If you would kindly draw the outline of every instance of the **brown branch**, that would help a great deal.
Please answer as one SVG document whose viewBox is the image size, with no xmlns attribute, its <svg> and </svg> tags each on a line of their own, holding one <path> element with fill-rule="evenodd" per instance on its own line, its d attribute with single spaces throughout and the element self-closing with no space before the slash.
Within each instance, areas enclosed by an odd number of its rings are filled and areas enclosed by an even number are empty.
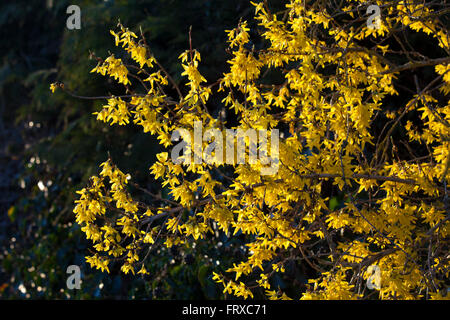
<svg viewBox="0 0 450 320">
<path fill-rule="evenodd" d="M 443 64 L 450 63 L 450 57 L 446 57 L 444 58 L 432 59 L 424 61 L 418 62 L 409 62 L 403 65 L 396 67 L 393 68 L 380 73 L 380 75 L 404 71 L 419 68 L 429 66 L 433 66 L 439 64 Z"/>
</svg>

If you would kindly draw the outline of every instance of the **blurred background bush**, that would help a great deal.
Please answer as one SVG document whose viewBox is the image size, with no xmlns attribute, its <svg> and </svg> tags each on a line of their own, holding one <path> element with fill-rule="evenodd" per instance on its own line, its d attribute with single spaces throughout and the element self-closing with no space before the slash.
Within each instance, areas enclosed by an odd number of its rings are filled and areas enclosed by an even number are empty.
<svg viewBox="0 0 450 320">
<path fill-rule="evenodd" d="M 109 153 L 124 172 L 133 172 L 134 181 L 156 192 L 161 192 L 151 178 L 148 169 L 160 149 L 151 136 L 132 126 L 105 128 L 105 124 L 96 121 L 92 113 L 99 110 L 105 100 L 82 100 L 73 98 L 59 91 L 52 95 L 48 87 L 51 82 L 62 81 L 68 89 L 84 96 L 95 96 L 116 92 L 114 83 L 101 76 L 89 73 L 97 61 L 88 59 L 91 51 L 98 57 L 106 57 L 109 50 L 119 56 L 124 54 L 116 47 L 108 30 L 114 29 L 118 21 L 138 33 L 141 27 L 155 55 L 178 83 L 182 69 L 178 62 L 178 55 L 188 48 L 188 29 L 192 25 L 193 44 L 202 54 L 202 72 L 208 80 L 215 80 L 226 70 L 226 30 L 235 28 L 240 18 L 249 19 L 254 11 L 247 0 L 208 1 L 198 0 L 128 0 L 83 1 L 22 0 L 18 1 L 2 1 L 0 5 L 0 284 L 0 298 L 7 299 L 92 299 L 99 298 L 202 299 L 223 298 L 222 292 L 211 279 L 212 266 L 219 267 L 217 260 L 225 267 L 229 259 L 243 253 L 239 240 L 219 239 L 215 242 L 158 251 L 149 260 L 156 273 L 145 278 L 125 275 L 113 269 L 110 275 L 92 269 L 85 263 L 84 256 L 88 254 L 87 241 L 75 222 L 73 212 L 75 192 L 85 185 L 89 176 L 96 174 L 100 163 L 106 160 Z M 82 283 L 80 291 L 66 289 L 67 267 L 72 264 L 79 265 L 82 271 Z M 81 9 L 82 30 L 66 29 L 67 7 L 76 3 Z"/>
</svg>

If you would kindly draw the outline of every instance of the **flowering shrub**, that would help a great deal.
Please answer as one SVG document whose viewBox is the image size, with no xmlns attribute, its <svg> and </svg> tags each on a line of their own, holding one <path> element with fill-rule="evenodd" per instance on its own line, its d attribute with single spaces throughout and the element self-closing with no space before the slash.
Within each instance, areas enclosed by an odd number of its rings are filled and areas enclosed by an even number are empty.
<svg viewBox="0 0 450 320">
<path fill-rule="evenodd" d="M 201 55 L 191 45 L 180 57 L 186 88 L 180 87 L 153 55 L 145 39 L 119 24 L 118 31 L 111 31 L 117 46 L 123 47 L 135 64 L 130 65 L 112 55 L 105 60 L 97 58 L 98 64 L 92 71 L 115 79 L 126 88 L 126 95 L 107 97 L 107 104 L 96 113 L 97 119 L 111 125 L 137 125 L 156 137 L 165 148 L 173 147 L 172 133 L 180 127 L 192 132 L 195 121 L 201 121 L 204 129 L 227 128 L 227 113 L 234 112 L 238 123 L 234 128 L 280 129 L 278 171 L 272 175 L 261 175 L 262 161 L 254 163 L 174 163 L 167 152 L 160 153 L 149 172 L 171 191 L 169 198 L 154 194 L 133 183 L 132 175 L 123 173 L 111 158 L 101 164 L 101 170 L 80 193 L 74 212 L 88 239 L 92 240 L 95 253 L 86 258 L 91 266 L 109 272 L 110 263 L 118 260 L 124 273 L 148 274 L 145 263 L 155 245 L 171 246 L 207 240 L 220 231 L 231 237 L 245 235 L 246 257 L 223 272 L 214 272 L 214 280 L 222 284 L 225 293 L 252 299 L 255 290 L 263 290 L 270 299 L 291 299 L 274 285 L 273 276 L 284 273 L 290 260 L 305 266 L 314 274 L 297 288 L 301 299 L 367 299 L 375 291 L 380 299 L 448 298 L 446 283 L 449 273 L 448 237 L 450 233 L 448 194 L 450 147 L 450 52 L 448 31 L 439 19 L 443 11 L 420 1 L 377 1 L 383 15 L 377 29 L 366 25 L 365 1 L 344 1 L 341 7 L 331 1 L 310 2 L 291 0 L 282 12 L 272 13 L 266 0 L 254 4 L 257 29 L 252 32 L 249 21 L 241 21 L 235 29 L 226 31 L 229 39 L 229 71 L 213 83 L 200 74 Z M 412 47 L 403 34 L 421 34 L 441 57 L 429 58 Z M 223 112 L 212 112 L 208 102 L 214 94 L 222 98 Z M 371 289 L 365 287 L 376 265 L 380 273 Z M 418 79 L 418 71 L 428 67 L 432 75 Z M 138 192 L 152 197 L 153 201 L 140 202 Z M 61 84 L 53 84 L 51 89 L 63 88 Z M 211 142 L 205 138 L 201 150 Z M 392 101 L 403 101 L 393 108 Z M 184 157 L 199 151 L 190 150 Z"/>
</svg>

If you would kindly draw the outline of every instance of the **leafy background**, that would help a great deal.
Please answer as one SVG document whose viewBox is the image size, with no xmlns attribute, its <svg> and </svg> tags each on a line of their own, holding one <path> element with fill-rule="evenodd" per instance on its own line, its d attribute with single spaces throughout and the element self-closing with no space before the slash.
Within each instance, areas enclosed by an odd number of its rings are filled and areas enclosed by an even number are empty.
<svg viewBox="0 0 450 320">
<path fill-rule="evenodd" d="M 119 21 L 136 32 L 142 29 L 155 55 L 178 82 L 182 71 L 177 56 L 188 48 L 188 29 L 192 26 L 193 45 L 202 53 L 202 71 L 208 80 L 216 79 L 225 71 L 218 66 L 226 67 L 226 29 L 234 28 L 240 18 L 249 19 L 253 11 L 248 1 L 237 0 L 225 1 L 132 0 L 128 1 L 67 1 L 18 0 L 0 3 L 0 168 L 0 297 L 6 299 L 80 299 L 111 298 L 202 299 L 223 298 L 222 292 L 211 279 L 212 268 L 225 266 L 230 258 L 243 253 L 238 239 L 206 242 L 194 247 L 190 246 L 155 251 L 150 258 L 151 267 L 156 273 L 144 278 L 124 275 L 114 268 L 109 275 L 92 269 L 84 262 L 88 243 L 74 219 L 73 210 L 75 194 L 98 169 L 99 163 L 105 161 L 109 153 L 125 172 L 132 170 L 135 181 L 156 192 L 162 192 L 151 178 L 148 169 L 159 150 L 155 139 L 132 126 L 106 128 L 92 115 L 105 101 L 75 99 L 61 92 L 50 94 L 49 83 L 60 80 L 72 91 L 85 96 L 94 96 L 117 92 L 117 87 L 106 78 L 89 73 L 97 62 L 88 58 L 91 51 L 98 57 L 105 57 L 110 50 L 120 57 L 123 53 L 115 47 L 110 32 Z M 81 7 L 82 30 L 67 30 L 66 25 L 66 8 L 73 3 Z M 81 290 L 66 289 L 67 265 L 78 264 L 83 272 Z"/>
</svg>

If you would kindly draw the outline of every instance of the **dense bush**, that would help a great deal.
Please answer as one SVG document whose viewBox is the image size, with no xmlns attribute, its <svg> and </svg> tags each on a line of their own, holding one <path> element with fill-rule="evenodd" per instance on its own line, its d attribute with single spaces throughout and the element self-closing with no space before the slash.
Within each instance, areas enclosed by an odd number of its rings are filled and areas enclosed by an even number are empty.
<svg viewBox="0 0 450 320">
<path fill-rule="evenodd" d="M 184 79 L 182 87 L 163 66 L 144 33 L 120 25 L 111 31 L 117 47 L 124 51 L 96 57 L 97 63 L 92 72 L 112 78 L 124 87 L 104 96 L 106 103 L 95 111 L 96 119 L 115 128 L 141 127 L 167 149 L 157 154 L 157 159 L 135 157 L 150 168 L 150 173 L 162 183 L 158 193 L 142 185 L 133 168 L 126 168 L 116 156 L 109 156 L 81 190 L 74 211 L 83 231 L 92 242 L 92 253 L 85 258 L 90 265 L 102 271 L 141 274 L 157 279 L 162 273 L 158 262 L 162 251 L 173 248 L 216 247 L 220 260 L 208 270 L 224 288 L 223 293 L 246 298 L 253 297 L 319 299 L 434 299 L 446 296 L 449 270 L 448 243 L 449 228 L 448 197 L 450 138 L 450 57 L 445 4 L 419 1 L 379 1 L 377 7 L 383 14 L 374 20 L 366 15 L 367 5 L 362 1 L 292 1 L 278 8 L 268 1 L 255 3 L 255 20 L 241 19 L 236 27 L 228 30 L 228 66 L 224 74 L 216 78 L 203 73 L 201 56 L 210 58 L 208 50 L 202 51 L 193 32 L 184 52 L 178 57 Z M 279 147 L 271 144 L 271 160 L 276 170 L 265 174 L 263 160 L 238 162 L 235 152 L 225 164 L 220 148 L 225 128 L 271 130 L 271 139 L 279 139 Z M 188 145 L 179 164 L 168 153 L 180 144 L 170 138 L 176 130 L 182 130 L 182 138 Z M 242 254 L 226 258 L 222 253 L 224 244 L 237 239 Z M 198 124 L 205 130 L 216 130 L 212 137 L 191 143 Z M 72 94 L 62 83 L 53 83 L 51 89 Z M 214 157 L 207 162 L 203 151 L 214 145 Z M 250 149 L 256 140 L 244 139 Z"/>
</svg>

